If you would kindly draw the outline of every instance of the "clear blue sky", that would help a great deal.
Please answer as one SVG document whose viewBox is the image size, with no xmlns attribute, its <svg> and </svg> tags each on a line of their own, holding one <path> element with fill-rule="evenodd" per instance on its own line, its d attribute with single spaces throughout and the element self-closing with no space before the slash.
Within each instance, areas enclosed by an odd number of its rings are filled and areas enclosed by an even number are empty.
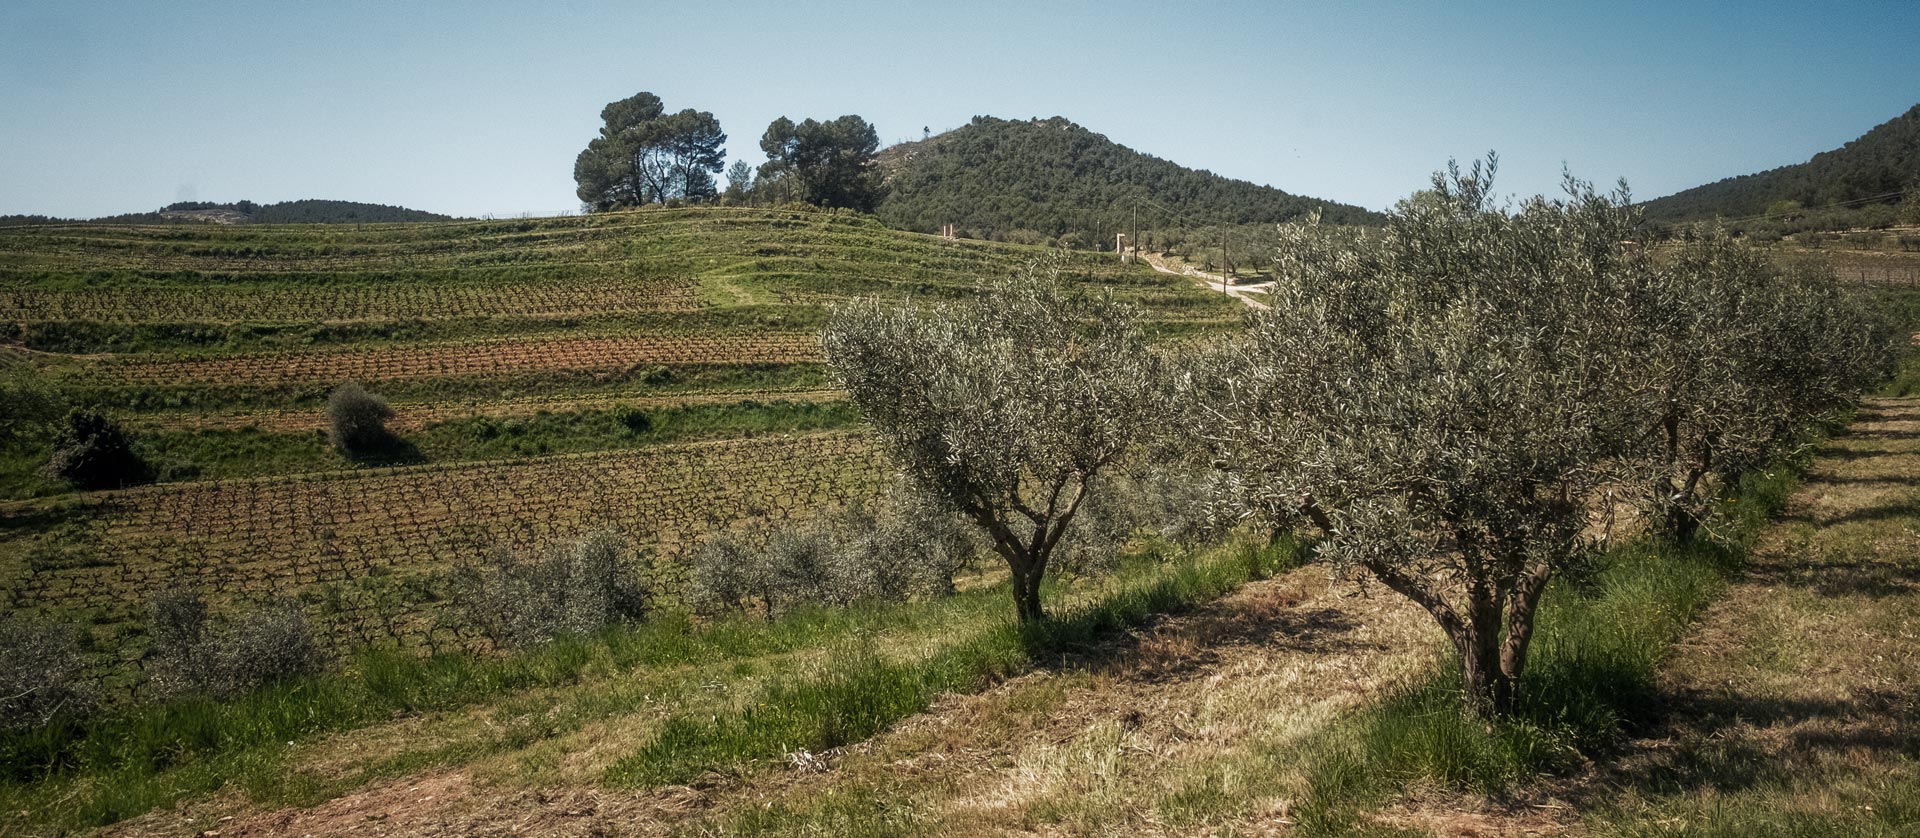
<svg viewBox="0 0 1920 838">
<path fill-rule="evenodd" d="M 606 102 L 646 89 L 669 105 L 714 111 L 730 135 L 730 156 L 760 162 L 757 139 L 770 119 L 865 115 L 889 142 L 958 126 L 977 113 L 1010 118 L 1063 115 L 1131 147 L 1182 163 L 1310 195 L 1381 208 L 1418 187 L 1449 158 L 1502 153 L 1502 192 L 1553 191 L 1563 162 L 1581 176 L 1607 183 L 1624 175 L 1642 198 L 1800 160 L 1846 141 L 1920 102 L 1920 2 L 1810 3 L 1341 3 L 767 2 L 243 2 L 137 3 L 8 1 L 0 11 L 0 212 L 86 216 L 151 209 L 176 200 L 333 198 L 395 204 L 460 215 L 573 208 L 571 167 Z"/>
</svg>

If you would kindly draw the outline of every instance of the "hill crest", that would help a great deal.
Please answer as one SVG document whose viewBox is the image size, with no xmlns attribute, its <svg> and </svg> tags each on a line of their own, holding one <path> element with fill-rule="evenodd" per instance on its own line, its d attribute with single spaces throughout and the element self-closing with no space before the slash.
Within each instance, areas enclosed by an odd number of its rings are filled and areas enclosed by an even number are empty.
<svg viewBox="0 0 1920 838">
<path fill-rule="evenodd" d="M 1328 223 L 1379 224 L 1381 215 L 1357 206 L 1288 193 L 1283 190 L 1188 167 L 1127 147 L 1061 116 L 1016 121 L 978 115 L 965 126 L 921 140 L 896 144 L 880 152 L 880 162 L 890 190 L 877 212 L 889 225 L 932 233 L 949 224 L 980 238 L 1042 237 L 1080 245 L 1096 245 L 1113 237 L 1139 197 L 1160 205 L 1160 213 L 1189 225 L 1278 223 L 1319 211 Z"/>
<path fill-rule="evenodd" d="M 1818 153 L 1808 161 L 1717 181 L 1644 202 L 1643 207 L 1653 220 L 1673 221 L 1752 217 L 1767 214 L 1776 203 L 1790 201 L 1808 209 L 1867 206 L 1900 202 L 1903 191 L 1920 188 L 1920 103 L 1902 114 L 1871 129 L 1840 148 Z"/>
</svg>

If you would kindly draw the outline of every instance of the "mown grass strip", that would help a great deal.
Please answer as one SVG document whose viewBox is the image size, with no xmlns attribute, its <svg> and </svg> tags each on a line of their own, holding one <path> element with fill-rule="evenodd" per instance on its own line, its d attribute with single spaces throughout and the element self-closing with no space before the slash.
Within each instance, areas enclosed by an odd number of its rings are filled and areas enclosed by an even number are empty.
<svg viewBox="0 0 1920 838">
<path fill-rule="evenodd" d="M 842 648 L 819 673 L 774 682 L 753 705 L 732 714 L 716 716 L 682 715 L 670 718 L 652 742 L 608 768 L 605 779 L 615 785 L 646 787 L 690 782 L 709 772 L 740 772 L 796 752 L 820 752 L 868 738 L 909 715 L 923 711 L 936 696 L 948 692 L 977 690 L 998 679 L 1039 666 L 1054 658 L 1167 611 L 1209 601 L 1292 564 L 1297 552 L 1290 541 L 1263 550 L 1244 545 L 1189 555 L 1166 567 L 1150 567 L 1125 575 L 1105 593 L 1067 609 L 1046 622 L 1022 627 L 1009 618 L 982 632 L 917 661 L 892 662 L 861 648 Z"/>
<path fill-rule="evenodd" d="M 423 658 L 392 651 L 364 650 L 341 672 L 274 685 L 230 700 L 191 697 L 86 722 L 72 721 L 0 735 L 0 811 L 29 813 L 18 825 L 65 830 L 107 825 L 236 783 L 270 797 L 286 795 L 285 759 L 288 745 L 413 714 L 457 710 L 521 691 L 558 688 L 643 670 L 665 670 L 821 648 L 841 650 L 820 679 L 781 681 L 768 690 L 758 708 L 721 728 L 706 728 L 688 718 L 669 719 L 659 742 L 699 741 L 646 771 L 695 776 L 717 760 L 731 763 L 803 748 L 819 750 L 868 737 L 945 691 L 976 688 L 999 676 L 1022 670 L 1166 611 L 1221 595 L 1290 561 L 1290 550 L 1211 552 L 1168 564 L 1151 555 L 1130 561 L 1089 605 L 1069 606 L 1052 625 L 1022 630 L 1012 624 L 1003 584 L 981 587 L 933 602 L 800 610 L 772 622 L 744 616 L 696 626 L 684 615 L 668 614 L 647 623 L 620 626 L 595 636 L 568 638 L 512 656 L 443 655 Z M 872 638 L 884 633 L 932 637 L 972 624 L 990 626 L 983 632 L 962 631 L 963 641 L 924 660 L 889 664 L 870 652 Z"/>
<path fill-rule="evenodd" d="M 559 687 L 645 670 L 669 670 L 824 647 L 849 637 L 891 632 L 926 633 L 944 625 L 972 622 L 1006 607 L 1004 590 L 988 587 L 933 601 L 894 605 L 801 609 L 772 622 L 744 616 L 697 626 L 685 615 L 666 614 L 647 623 L 623 625 L 591 637 L 568 638 L 515 655 L 492 657 L 455 654 L 423 657 L 379 649 L 361 652 L 340 672 L 276 685 L 228 700 L 191 697 L 85 722 L 71 721 L 0 735 L 0 812 L 27 811 L 34 824 L 74 828 L 105 825 L 243 780 L 260 781 L 276 774 L 288 744 L 414 714 L 460 709 L 520 691 Z"/>
</svg>

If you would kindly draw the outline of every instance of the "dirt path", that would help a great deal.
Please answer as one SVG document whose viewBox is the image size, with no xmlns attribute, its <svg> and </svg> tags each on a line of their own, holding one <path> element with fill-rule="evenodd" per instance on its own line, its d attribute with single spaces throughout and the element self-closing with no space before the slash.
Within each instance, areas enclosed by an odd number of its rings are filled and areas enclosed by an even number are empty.
<svg viewBox="0 0 1920 838">
<path fill-rule="evenodd" d="M 1272 288 L 1273 282 L 1238 285 L 1233 283 L 1226 277 L 1201 271 L 1189 265 L 1181 265 L 1179 270 L 1174 269 L 1171 259 L 1163 255 L 1141 252 L 1140 257 L 1158 272 L 1186 276 L 1199 280 L 1201 285 L 1213 291 L 1225 294 L 1256 310 L 1266 310 L 1270 306 L 1253 298 L 1251 294 L 1264 292 Z"/>
</svg>

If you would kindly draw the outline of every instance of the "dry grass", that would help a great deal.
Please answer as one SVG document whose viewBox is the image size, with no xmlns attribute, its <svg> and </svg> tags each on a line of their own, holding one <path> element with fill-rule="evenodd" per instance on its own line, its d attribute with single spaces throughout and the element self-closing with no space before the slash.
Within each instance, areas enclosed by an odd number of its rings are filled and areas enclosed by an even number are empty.
<svg viewBox="0 0 1920 838">
<path fill-rule="evenodd" d="M 1881 819 L 1920 797 L 1920 729 L 1914 725 L 1920 700 L 1920 529 L 1920 399 L 1885 399 L 1868 402 L 1852 432 L 1829 443 L 1783 521 L 1757 552 L 1746 575 L 1676 654 L 1663 688 L 1674 709 L 1666 726 L 1639 740 L 1602 781 L 1617 802 L 1594 817 L 1596 832 L 1647 833 L 1677 828 L 1742 830 L 1748 818 L 1760 817 L 1786 828 L 1798 815 L 1815 815 L 1832 834 L 1875 832 L 1890 825 Z"/>
<path fill-rule="evenodd" d="M 291 807 L 262 814 L 238 791 L 123 825 L 118 834 L 191 834 L 214 823 L 222 835 L 567 835 L 700 833 L 726 827 L 749 831 L 895 834 L 911 826 L 947 834 L 1072 833 L 1117 829 L 1130 834 L 1185 834 L 1200 826 L 1177 805 L 1180 790 L 1225 782 L 1247 790 L 1273 788 L 1274 776 L 1263 773 L 1272 753 L 1309 735 L 1392 680 L 1429 667 L 1438 641 L 1425 616 L 1390 594 L 1364 595 L 1330 584 L 1320 568 L 1307 568 L 1249 586 L 1230 596 L 977 694 L 944 696 L 933 709 L 871 740 L 832 753 L 795 758 L 793 768 L 729 777 L 713 775 L 693 786 L 621 792 L 592 785 L 608 759 L 645 740 L 662 713 L 709 701 L 705 687 L 720 678 L 683 678 L 685 692 L 660 691 L 658 709 L 611 715 L 520 747 L 481 747 L 517 719 L 577 701 L 615 702 L 601 694 L 624 688 L 602 684 L 517 700 L 511 704 L 404 721 L 315 744 L 291 759 L 296 774 L 349 779 L 429 743 L 454 757 L 397 779 L 377 780 L 308 808 Z M 1282 794 L 1244 805 L 1213 826 L 1283 825 L 1287 801 Z M 912 639 L 899 638 L 895 653 L 912 655 Z M 768 672 L 806 664 L 789 660 Z M 475 750 L 462 759 L 462 740 Z"/>
</svg>

